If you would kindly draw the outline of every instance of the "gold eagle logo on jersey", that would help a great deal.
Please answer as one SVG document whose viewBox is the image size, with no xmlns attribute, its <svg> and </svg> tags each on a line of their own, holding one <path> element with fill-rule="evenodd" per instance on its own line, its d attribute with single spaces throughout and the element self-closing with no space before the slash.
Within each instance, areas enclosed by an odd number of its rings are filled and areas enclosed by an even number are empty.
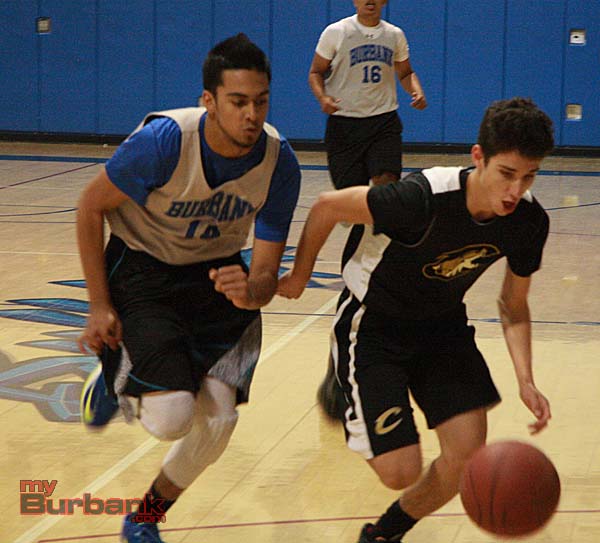
<svg viewBox="0 0 600 543">
<path fill-rule="evenodd" d="M 423 273 L 427 278 L 449 281 L 465 275 L 483 265 L 491 262 L 500 254 L 500 250 L 495 246 L 487 244 L 481 244 L 479 245 L 470 245 L 457 250 L 444 253 L 437 257 L 436 261 L 423 267 Z"/>
</svg>

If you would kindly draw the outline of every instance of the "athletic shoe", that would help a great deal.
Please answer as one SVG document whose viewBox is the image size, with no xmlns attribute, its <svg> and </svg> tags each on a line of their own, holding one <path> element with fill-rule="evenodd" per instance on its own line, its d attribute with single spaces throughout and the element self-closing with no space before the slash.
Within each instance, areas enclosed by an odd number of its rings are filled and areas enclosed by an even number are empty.
<svg viewBox="0 0 600 543">
<path fill-rule="evenodd" d="M 348 407 L 344 394 L 337 380 L 333 362 L 330 355 L 328 363 L 327 372 L 317 391 L 317 401 L 323 412 L 331 422 L 336 422 L 345 421 L 345 412 Z"/>
<path fill-rule="evenodd" d="M 100 363 L 89 375 L 84 384 L 80 399 L 80 408 L 81 418 L 83 422 L 87 427 L 96 429 L 104 426 L 110 421 L 117 411 L 119 406 L 115 398 L 110 395 L 107 389 L 102 369 L 102 365 Z"/>
<path fill-rule="evenodd" d="M 121 534 L 121 541 L 128 543 L 165 543 L 160 537 L 157 525 L 153 523 L 137 523 L 130 520 L 138 513 L 130 513 L 125 517 Z"/>
<path fill-rule="evenodd" d="M 375 527 L 372 523 L 368 523 L 364 525 L 359 537 L 358 543 L 391 543 L 393 542 L 398 543 L 402 543 L 400 539 L 393 538 L 391 539 L 386 539 L 375 535 Z"/>
</svg>

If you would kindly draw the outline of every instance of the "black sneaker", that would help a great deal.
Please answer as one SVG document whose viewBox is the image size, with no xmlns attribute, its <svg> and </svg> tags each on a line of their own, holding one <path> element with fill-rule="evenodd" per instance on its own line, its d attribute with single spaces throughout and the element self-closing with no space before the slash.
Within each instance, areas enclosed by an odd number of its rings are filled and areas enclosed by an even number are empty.
<svg viewBox="0 0 600 543">
<path fill-rule="evenodd" d="M 387 539 L 376 535 L 375 526 L 370 523 L 366 523 L 363 527 L 359 537 L 358 543 L 402 543 L 400 539 L 395 537 L 391 539 Z"/>
<path fill-rule="evenodd" d="M 345 420 L 345 412 L 348 407 L 343 391 L 338 382 L 333 363 L 330 355 L 328 365 L 327 372 L 317 391 L 317 400 L 324 414 L 332 421 L 339 422 Z"/>
</svg>

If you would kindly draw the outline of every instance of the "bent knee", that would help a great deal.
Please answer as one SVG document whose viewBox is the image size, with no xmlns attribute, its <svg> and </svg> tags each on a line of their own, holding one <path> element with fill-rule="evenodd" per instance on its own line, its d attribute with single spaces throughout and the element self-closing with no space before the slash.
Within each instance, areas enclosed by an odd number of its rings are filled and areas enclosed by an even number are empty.
<svg viewBox="0 0 600 543">
<path fill-rule="evenodd" d="M 393 490 L 401 490 L 413 484 L 417 481 L 421 474 L 422 469 L 420 465 L 404 467 L 401 469 L 383 473 L 377 473 L 382 483 L 387 487 Z"/>
<path fill-rule="evenodd" d="M 146 394 L 142 396 L 139 419 L 141 423 L 148 432 L 159 440 L 172 441 L 179 439 L 189 433 L 193 424 L 195 405 L 195 396 L 189 391 L 171 391 L 158 394 Z"/>
<path fill-rule="evenodd" d="M 454 451 L 442 450 L 440 456 L 436 459 L 435 464 L 437 470 L 442 473 L 446 480 L 455 482 L 456 488 L 458 490 L 458 482 L 460 477 L 463 472 L 468 461 L 474 453 L 479 447 L 477 446 L 466 446 Z"/>
<path fill-rule="evenodd" d="M 422 457 L 419 445 L 413 445 L 382 454 L 367 461 L 377 474 L 383 484 L 387 487 L 394 490 L 401 490 L 411 485 L 417 481 L 422 472 Z"/>
<path fill-rule="evenodd" d="M 443 464 L 449 471 L 456 472 L 461 472 L 472 454 L 463 454 L 459 455 L 451 454 L 446 454 L 442 453 L 438 459 L 438 462 Z"/>
<path fill-rule="evenodd" d="M 479 448 L 485 445 L 485 438 L 479 440 L 475 439 L 459 443 L 452 444 L 452 446 L 445 445 L 441 447 L 440 460 L 453 469 L 458 470 L 462 469 L 466 463 Z"/>
</svg>

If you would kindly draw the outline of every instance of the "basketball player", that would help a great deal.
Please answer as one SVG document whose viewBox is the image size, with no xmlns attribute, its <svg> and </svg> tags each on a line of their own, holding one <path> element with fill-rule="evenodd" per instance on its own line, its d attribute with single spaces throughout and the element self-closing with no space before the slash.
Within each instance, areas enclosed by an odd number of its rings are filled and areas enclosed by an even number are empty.
<svg viewBox="0 0 600 543">
<path fill-rule="evenodd" d="M 309 84 L 324 113 L 328 114 L 325 138 L 328 167 L 333 184 L 337 189 L 349 186 L 388 183 L 399 179 L 402 172 L 402 124 L 397 111 L 398 106 L 396 84 L 396 76 L 403 88 L 411 97 L 411 106 L 421 111 L 428 105 L 419 80 L 410 63 L 408 44 L 403 30 L 381 19 L 381 14 L 387 0 L 354 0 L 356 14 L 338 21 L 325 28 L 318 42 L 309 74 Z M 344 403 L 336 383 L 333 363 L 329 359 L 327 373 L 316 394 L 322 404 L 326 398 L 339 400 L 324 403 L 330 410 L 329 416 L 334 416 Z"/>
<path fill-rule="evenodd" d="M 401 29 L 381 19 L 381 12 L 387 0 L 354 0 L 356 14 L 338 21 L 326 27 L 319 39 L 309 73 L 309 84 L 324 113 L 328 114 L 325 141 L 329 171 L 334 186 L 339 189 L 347 186 L 383 183 L 398 180 L 402 171 L 402 126 L 397 110 L 396 75 L 403 88 L 411 97 L 411 106 L 421 111 L 428 105 L 417 75 L 411 67 L 407 40 Z"/>
<path fill-rule="evenodd" d="M 299 244 L 293 269 L 281 278 L 277 292 L 292 299 L 301 295 L 318 253 L 337 221 L 355 222 L 346 245 L 343 264 L 344 289 L 339 300 L 332 333 L 331 354 L 346 401 L 344 419 L 348 447 L 362 455 L 388 488 L 405 490 L 375 524 L 365 524 L 358 542 L 397 541 L 420 519 L 438 509 L 457 494 L 460 474 L 467 459 L 486 441 L 487 410 L 501 401 L 485 362 L 474 341 L 474 328 L 468 325 L 463 298 L 466 291 L 491 264 L 506 255 L 507 264 L 498 304 L 505 338 L 511 356 L 522 401 L 537 419 L 529 427 L 533 434 L 545 428 L 551 416 L 549 402 L 535 385 L 532 368 L 530 316 L 527 299 L 532 274 L 539 268 L 548 231 L 549 217 L 529 191 L 542 160 L 553 148 L 552 121 L 529 99 L 516 98 L 493 103 L 484 114 L 477 144 L 470 150 L 474 166 L 466 169 L 455 167 L 436 167 L 420 171 L 391 184 L 322 193 L 311 209 Z M 409 398 L 409 390 L 439 439 L 440 456 L 422 473 L 422 456 Z"/>
<path fill-rule="evenodd" d="M 82 399 L 82 418 L 88 427 L 100 427 L 108 423 L 120 405 L 127 420 L 137 417 L 146 430 L 158 439 L 175 441 L 139 509 L 125 518 L 121 537 L 130 543 L 157 543 L 161 541 L 156 522 L 204 469 L 222 455 L 237 422 L 236 404 L 248 401 L 249 388 L 261 345 L 261 317 L 259 308 L 268 303 L 276 291 L 279 266 L 299 191 L 300 173 L 298 162 L 287 140 L 265 121 L 269 106 L 270 66 L 265 54 L 242 33 L 213 47 L 203 65 L 203 106 L 149 114 L 81 194 L 77 220 L 78 242 L 90 300 L 90 314 L 79 344 L 83 352 L 86 346 L 98 353 L 102 363 L 85 384 Z M 251 262 L 248 269 L 240 254 L 253 223 L 255 227 Z M 106 216 L 112 232 L 103 256 L 103 221 Z"/>
</svg>

